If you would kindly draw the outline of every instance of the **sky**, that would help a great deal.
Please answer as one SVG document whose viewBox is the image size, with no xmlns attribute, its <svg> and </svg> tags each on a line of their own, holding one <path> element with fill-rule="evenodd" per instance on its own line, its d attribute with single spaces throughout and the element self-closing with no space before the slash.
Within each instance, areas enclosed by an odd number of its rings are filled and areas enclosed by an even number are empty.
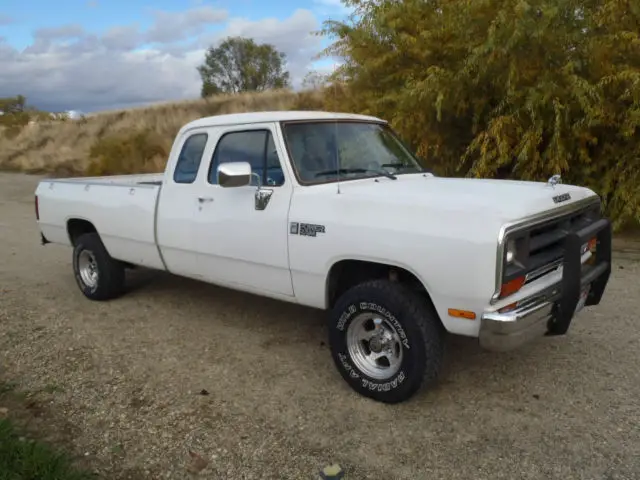
<svg viewBox="0 0 640 480">
<path fill-rule="evenodd" d="M 206 49 L 219 43 L 228 36 L 250 37 L 259 43 L 270 43 L 286 55 L 294 89 L 309 70 L 330 71 L 333 67 L 333 59 L 314 59 L 331 40 L 314 34 L 321 29 L 324 19 L 344 20 L 349 11 L 339 0 L 0 0 L 0 97 L 25 95 L 28 104 L 49 111 L 78 111 L 86 113 L 108 109 L 123 108 L 151 103 L 196 98 L 200 96 L 201 80 L 196 67 L 203 62 Z"/>
</svg>

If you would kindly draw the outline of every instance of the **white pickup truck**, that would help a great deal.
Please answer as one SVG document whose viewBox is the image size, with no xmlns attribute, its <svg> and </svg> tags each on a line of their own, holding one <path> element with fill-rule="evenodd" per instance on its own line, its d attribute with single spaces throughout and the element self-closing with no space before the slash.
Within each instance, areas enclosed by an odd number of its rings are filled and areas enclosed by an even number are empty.
<svg viewBox="0 0 640 480">
<path fill-rule="evenodd" d="M 222 115 L 199 119 L 183 126 L 175 138 L 164 174 L 136 175 L 41 180 L 36 190 L 35 207 L 42 242 L 73 246 L 73 269 L 81 292 L 91 300 L 111 300 L 124 292 L 125 269 L 141 266 L 328 311 L 330 349 L 335 363 L 345 381 L 358 393 L 387 403 L 401 402 L 436 380 L 441 366 L 446 333 L 476 337 L 483 348 L 499 351 L 513 349 L 536 337 L 565 334 L 577 310 L 600 302 L 611 271 L 611 225 L 601 214 L 600 198 L 590 189 L 562 184 L 557 175 L 544 182 L 437 177 L 423 168 L 385 121 L 375 117 L 337 113 L 288 111 Z"/>
</svg>

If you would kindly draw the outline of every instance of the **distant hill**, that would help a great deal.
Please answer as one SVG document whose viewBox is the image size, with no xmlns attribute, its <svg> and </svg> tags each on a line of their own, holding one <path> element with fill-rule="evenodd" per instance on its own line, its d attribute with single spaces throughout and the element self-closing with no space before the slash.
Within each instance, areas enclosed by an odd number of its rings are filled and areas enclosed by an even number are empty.
<svg viewBox="0 0 640 480">
<path fill-rule="evenodd" d="M 74 121 L 57 121 L 39 117 L 36 122 L 23 127 L 17 135 L 0 134 L 0 170 L 9 170 L 58 176 L 72 176 L 92 174 L 113 174 L 135 172 L 153 172 L 162 171 L 174 137 L 181 126 L 190 121 L 201 117 L 220 114 L 254 111 L 305 109 L 322 109 L 323 104 L 321 91 L 295 92 L 285 90 L 212 97 L 191 101 L 163 103 L 145 107 L 95 113 L 90 115 L 73 115 Z"/>
</svg>

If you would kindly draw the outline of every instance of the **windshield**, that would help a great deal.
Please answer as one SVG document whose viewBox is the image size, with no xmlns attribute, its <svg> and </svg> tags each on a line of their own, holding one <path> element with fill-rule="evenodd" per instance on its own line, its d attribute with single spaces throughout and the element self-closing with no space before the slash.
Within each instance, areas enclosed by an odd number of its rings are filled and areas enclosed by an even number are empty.
<svg viewBox="0 0 640 480">
<path fill-rule="evenodd" d="M 385 175 L 393 179 L 397 174 L 424 172 L 414 155 L 407 150 L 391 129 L 383 124 L 367 122 L 349 121 L 325 122 L 300 122 L 284 123 L 282 127 L 287 146 L 300 182 L 305 184 L 309 184 Z"/>
</svg>

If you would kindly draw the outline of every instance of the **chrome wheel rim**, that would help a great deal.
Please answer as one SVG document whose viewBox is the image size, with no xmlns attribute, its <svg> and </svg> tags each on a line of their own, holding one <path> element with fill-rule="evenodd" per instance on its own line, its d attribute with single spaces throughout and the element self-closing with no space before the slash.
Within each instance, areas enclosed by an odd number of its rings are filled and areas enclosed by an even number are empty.
<svg viewBox="0 0 640 480">
<path fill-rule="evenodd" d="M 347 331 L 347 346 L 350 357 L 357 368 L 369 377 L 379 380 L 388 379 L 397 373 L 402 362 L 403 354 L 403 349 L 400 337 L 393 325 L 386 319 L 375 313 L 366 312 L 359 315 L 352 320 Z"/>
<path fill-rule="evenodd" d="M 85 285 L 91 288 L 95 287 L 98 282 L 98 268 L 96 260 L 92 252 L 84 250 L 79 254 L 78 261 L 78 267 L 80 278 Z"/>
</svg>

